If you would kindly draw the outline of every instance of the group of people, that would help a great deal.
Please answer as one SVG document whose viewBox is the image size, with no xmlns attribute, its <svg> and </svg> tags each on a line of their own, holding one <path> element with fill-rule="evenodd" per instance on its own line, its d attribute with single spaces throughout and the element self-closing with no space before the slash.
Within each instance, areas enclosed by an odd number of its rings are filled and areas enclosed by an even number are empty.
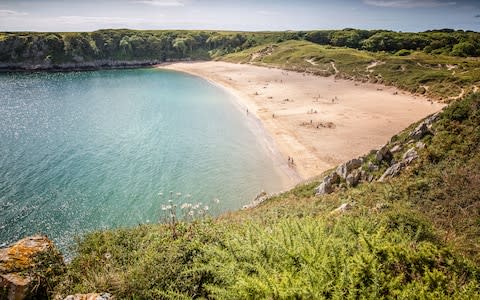
<svg viewBox="0 0 480 300">
<path fill-rule="evenodd" d="M 288 162 L 289 166 L 293 166 L 295 164 L 294 161 L 293 157 L 288 156 Z"/>
</svg>

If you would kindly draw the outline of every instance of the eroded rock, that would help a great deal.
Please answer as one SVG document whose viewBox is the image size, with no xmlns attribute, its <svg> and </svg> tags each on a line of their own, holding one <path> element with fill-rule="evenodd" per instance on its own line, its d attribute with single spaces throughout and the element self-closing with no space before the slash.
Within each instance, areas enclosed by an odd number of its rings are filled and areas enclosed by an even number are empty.
<svg viewBox="0 0 480 300">
<path fill-rule="evenodd" d="M 415 148 L 411 148 L 406 152 L 405 152 L 402 158 L 403 159 L 403 163 L 406 165 L 410 164 L 412 161 L 418 158 L 418 154 Z"/>
<path fill-rule="evenodd" d="M 321 183 L 315 190 L 315 194 L 316 196 L 333 193 L 334 189 L 333 185 L 339 182 L 339 175 L 335 172 L 334 172 L 324 178 Z"/>
<path fill-rule="evenodd" d="M 37 235 L 25 238 L 17 242 L 6 248 L 0 249 L 0 290 L 4 290 L 6 294 L 6 299 L 13 300 L 11 299 L 19 300 L 29 298 L 35 299 L 44 297 L 45 289 L 42 282 L 39 278 L 30 276 L 30 274 L 42 274 L 46 276 L 52 275 L 52 272 L 58 272 L 64 265 L 62 256 L 55 248 L 53 244 L 46 236 Z M 41 258 L 46 261 L 36 261 Z"/>
<path fill-rule="evenodd" d="M 357 168 L 360 167 L 363 161 L 361 158 L 355 158 L 349 161 L 348 161 L 337 167 L 336 172 L 341 178 L 346 179 L 348 175 L 352 170 Z"/>
<path fill-rule="evenodd" d="M 90 293 L 88 294 L 80 294 L 70 295 L 64 298 L 64 300 L 113 300 L 114 298 L 111 294 L 107 293 Z"/>
<path fill-rule="evenodd" d="M 352 187 L 356 186 L 360 180 L 361 176 L 361 172 L 357 170 L 354 170 L 354 171 L 347 175 L 346 182 L 347 182 L 347 186 Z"/>
<path fill-rule="evenodd" d="M 385 146 L 383 146 L 376 152 L 375 157 L 376 161 L 379 162 L 385 161 L 389 163 L 392 160 L 393 156 L 389 149 L 388 148 L 386 144 Z"/>
<path fill-rule="evenodd" d="M 429 131 L 429 130 L 426 123 L 425 122 L 421 122 L 410 134 L 409 137 L 417 141 L 424 137 Z"/>
<path fill-rule="evenodd" d="M 397 176 L 401 171 L 404 167 L 404 166 L 403 162 L 398 162 L 389 167 L 382 175 L 379 179 L 378 181 L 383 182 L 387 179 L 393 177 Z"/>
</svg>

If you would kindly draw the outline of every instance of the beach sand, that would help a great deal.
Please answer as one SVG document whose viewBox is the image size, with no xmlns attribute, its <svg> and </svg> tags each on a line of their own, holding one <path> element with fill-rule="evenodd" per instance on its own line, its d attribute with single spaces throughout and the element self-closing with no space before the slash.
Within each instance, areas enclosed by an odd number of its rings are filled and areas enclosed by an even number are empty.
<svg viewBox="0 0 480 300">
<path fill-rule="evenodd" d="M 276 162 L 286 177 L 283 185 L 287 188 L 311 177 L 319 175 L 324 171 L 352 158 L 362 155 L 384 144 L 394 135 L 416 121 L 443 108 L 444 104 L 433 102 L 424 97 L 417 96 L 401 91 L 396 88 L 319 76 L 245 64 L 208 61 L 209 62 L 183 62 L 163 64 L 159 68 L 179 71 L 202 77 L 225 88 L 237 97 L 241 108 L 253 118 L 257 117 L 266 129 L 265 140 L 272 145 L 272 153 L 276 153 Z M 288 164 L 288 157 L 293 157 L 294 165 Z"/>
</svg>

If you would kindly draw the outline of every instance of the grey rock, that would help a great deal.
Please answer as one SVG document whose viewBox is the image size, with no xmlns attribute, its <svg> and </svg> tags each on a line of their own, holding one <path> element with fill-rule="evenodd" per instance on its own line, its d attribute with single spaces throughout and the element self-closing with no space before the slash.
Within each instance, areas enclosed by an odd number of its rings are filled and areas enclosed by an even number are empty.
<svg viewBox="0 0 480 300">
<path fill-rule="evenodd" d="M 269 198 L 269 195 L 264 191 L 263 191 L 257 195 L 250 203 L 243 206 L 242 209 L 248 209 L 256 207 L 265 201 Z"/>
<path fill-rule="evenodd" d="M 404 162 L 398 162 L 389 167 L 382 175 L 379 179 L 378 181 L 383 182 L 387 179 L 393 177 L 397 176 L 400 172 L 405 166 L 403 163 Z"/>
<path fill-rule="evenodd" d="M 424 123 L 428 126 L 426 127 L 432 127 L 430 126 L 434 123 L 433 122 L 437 120 L 440 114 L 440 112 L 436 112 L 438 113 L 433 114 L 425 119 L 423 122 Z"/>
<path fill-rule="evenodd" d="M 390 151 L 387 147 L 387 145 L 383 146 L 376 152 L 376 154 L 375 158 L 377 162 L 380 162 L 385 161 L 390 162 L 393 157 L 392 153 Z"/>
<path fill-rule="evenodd" d="M 109 293 L 91 293 L 87 294 L 80 294 L 70 295 L 64 298 L 64 300 L 112 300 L 115 298 Z"/>
<path fill-rule="evenodd" d="M 390 152 L 393 154 L 399 152 L 402 148 L 400 145 L 396 145 L 390 149 Z"/>
<path fill-rule="evenodd" d="M 406 165 L 410 164 L 412 161 L 418 158 L 418 154 L 415 148 L 411 148 L 406 152 L 405 152 L 402 158 L 403 159 L 403 163 Z"/>
<path fill-rule="evenodd" d="M 360 180 L 361 174 L 358 170 L 356 170 L 347 175 L 346 182 L 347 182 L 347 186 L 352 187 L 356 186 Z"/>
<path fill-rule="evenodd" d="M 410 133 L 410 135 L 408 136 L 417 141 L 424 137 L 429 131 L 427 124 L 428 123 L 422 122 Z"/>
<path fill-rule="evenodd" d="M 339 179 L 338 173 L 334 172 L 324 178 L 321 183 L 315 190 L 315 195 L 318 196 L 332 193 L 334 190 L 334 184 L 338 183 Z"/>
<path fill-rule="evenodd" d="M 363 161 L 363 159 L 361 158 L 357 158 L 350 160 L 339 166 L 337 168 L 336 172 L 341 178 L 346 179 L 348 175 L 352 170 L 357 168 L 360 167 Z"/>
</svg>

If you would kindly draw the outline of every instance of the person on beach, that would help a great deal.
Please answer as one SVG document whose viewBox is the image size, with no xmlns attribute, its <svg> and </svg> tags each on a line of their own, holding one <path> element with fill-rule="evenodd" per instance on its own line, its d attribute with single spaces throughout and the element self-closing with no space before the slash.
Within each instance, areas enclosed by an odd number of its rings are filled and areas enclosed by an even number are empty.
<svg viewBox="0 0 480 300">
<path fill-rule="evenodd" d="M 247 108 L 246 110 L 246 114 L 248 115 L 249 114 L 249 110 Z"/>
</svg>

